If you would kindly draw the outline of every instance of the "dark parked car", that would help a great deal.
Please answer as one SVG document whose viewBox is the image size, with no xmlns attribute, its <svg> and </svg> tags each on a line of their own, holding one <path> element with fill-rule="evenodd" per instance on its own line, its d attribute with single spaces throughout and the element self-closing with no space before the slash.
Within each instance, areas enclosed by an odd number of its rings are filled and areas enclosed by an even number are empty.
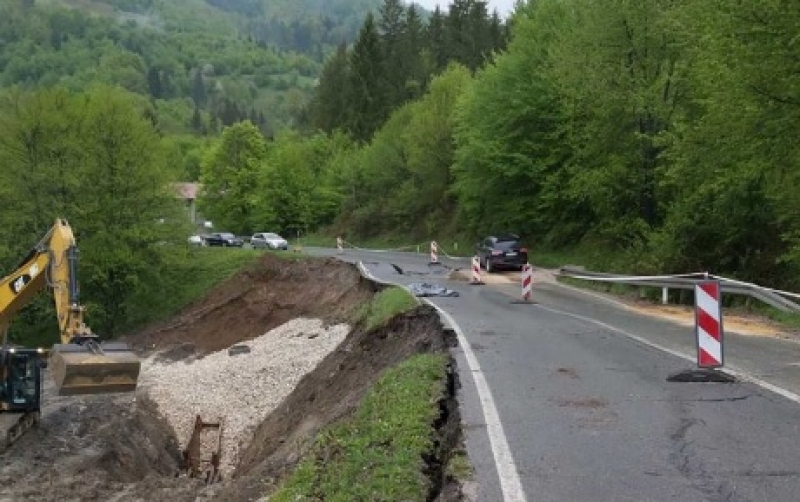
<svg viewBox="0 0 800 502">
<path fill-rule="evenodd" d="M 236 247 L 241 247 L 244 245 L 244 241 L 240 238 L 236 237 L 234 234 L 225 232 L 219 232 L 202 236 L 207 246 Z"/>
<path fill-rule="evenodd" d="M 491 272 L 502 269 L 509 269 L 522 270 L 523 266 L 528 262 L 528 251 L 521 243 L 519 236 L 512 234 L 502 234 L 484 238 L 481 242 L 477 244 L 476 254 L 480 261 L 481 265 L 487 272 Z"/>
</svg>

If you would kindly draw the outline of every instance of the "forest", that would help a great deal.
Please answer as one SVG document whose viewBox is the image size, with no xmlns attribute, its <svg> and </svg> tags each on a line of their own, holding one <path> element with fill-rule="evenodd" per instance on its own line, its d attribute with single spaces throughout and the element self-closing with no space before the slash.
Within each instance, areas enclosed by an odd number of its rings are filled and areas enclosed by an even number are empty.
<svg viewBox="0 0 800 502">
<path fill-rule="evenodd" d="M 303 122 L 306 136 L 284 137 L 260 157 L 263 172 L 303 172 L 312 182 L 292 198 L 301 209 L 272 204 L 259 188 L 248 211 L 222 210 L 241 231 L 268 220 L 266 213 L 293 219 L 309 230 L 324 229 L 352 240 L 395 237 L 407 243 L 461 237 L 469 244 L 486 232 L 519 232 L 533 248 L 575 252 L 590 265 L 621 272 L 658 274 L 710 271 L 774 287 L 800 289 L 800 164 L 800 85 L 797 52 L 800 4 L 782 1 L 660 0 L 538 0 L 519 7 L 501 31 L 481 12 L 483 3 L 466 0 L 453 2 L 447 14 L 435 13 L 426 21 L 424 42 L 419 46 L 413 15 L 393 22 L 394 1 L 386 0 L 377 18 L 367 18 L 352 48 L 341 48 L 328 60 Z M 219 186 L 221 169 L 207 163 L 205 175 L 211 187 Z M 293 193 L 271 179 L 268 190 Z M 319 154 L 321 142 L 331 149 Z"/>
<path fill-rule="evenodd" d="M 201 212 L 219 227 L 244 235 L 263 230 L 411 243 L 433 239 L 471 243 L 487 232 L 518 232 L 533 249 L 570 253 L 592 267 L 627 273 L 715 272 L 773 287 L 800 290 L 800 145 L 800 63 L 797 58 L 800 4 L 778 0 L 751 2 L 716 0 L 540 0 L 521 3 L 509 19 L 501 19 L 478 0 L 455 0 L 446 9 L 429 12 L 396 0 L 318 2 L 262 1 L 180 0 L 49 1 L 0 0 L 0 83 L 0 153 L 3 199 L 0 222 L 9 238 L 0 245 L 0 260 L 8 271 L 58 214 L 67 214 L 79 230 L 82 247 L 83 286 L 103 329 L 114 335 L 135 323 L 137 301 L 170 293 L 170 277 L 180 276 L 186 238 L 193 230 L 169 186 L 174 181 L 202 181 Z"/>
</svg>

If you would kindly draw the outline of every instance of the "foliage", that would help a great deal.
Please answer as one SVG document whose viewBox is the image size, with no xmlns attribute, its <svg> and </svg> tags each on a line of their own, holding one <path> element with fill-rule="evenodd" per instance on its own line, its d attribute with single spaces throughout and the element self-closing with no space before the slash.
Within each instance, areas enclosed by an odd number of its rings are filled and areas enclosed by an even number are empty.
<svg viewBox="0 0 800 502">
<path fill-rule="evenodd" d="M 4 96 L 0 127 L 0 161 L 4 167 L 1 176 L 4 205 L 0 212 L 0 222 L 7 234 L 14 236 L 0 257 L 4 269 L 11 270 L 30 248 L 45 234 L 57 217 L 67 218 L 73 228 L 81 250 L 80 280 L 90 321 L 100 334 L 114 335 L 123 328 L 137 309 L 131 299 L 135 293 L 150 292 L 166 287 L 161 271 L 175 245 L 184 244 L 185 216 L 170 189 L 170 171 L 164 167 L 160 140 L 152 124 L 145 116 L 146 104 L 124 91 L 100 86 L 85 94 L 73 94 L 60 89 L 32 93 L 15 91 Z M 55 316 L 50 305 L 43 311 L 34 308 L 27 319 L 48 319 L 52 327 Z"/>
<path fill-rule="evenodd" d="M 320 433 L 310 454 L 274 495 L 269 499 L 274 501 L 315 500 L 381 501 L 398 500 L 424 500 L 428 497 L 430 481 L 423 474 L 423 458 L 434 448 L 432 426 L 438 414 L 438 407 L 430 405 L 442 398 L 445 388 L 446 358 L 440 355 L 426 354 L 413 357 L 387 370 L 364 398 L 354 417 Z"/>
<path fill-rule="evenodd" d="M 775 287 L 800 288 L 800 206 L 796 194 L 800 173 L 798 146 L 800 89 L 797 85 L 796 29 L 800 24 L 800 7 L 770 0 L 753 5 L 744 2 L 704 1 L 543 0 L 519 6 L 508 23 L 512 31 L 509 44 L 480 67 L 458 51 L 453 29 L 467 18 L 458 14 L 463 2 L 456 2 L 446 16 L 436 12 L 428 21 L 425 48 L 437 67 L 454 58 L 478 70 L 466 81 L 450 87 L 456 106 L 434 107 L 435 85 L 427 85 L 421 97 L 387 98 L 388 116 L 375 131 L 351 125 L 386 114 L 386 108 L 358 109 L 346 106 L 351 91 L 340 77 L 354 70 L 340 54 L 329 62 L 330 85 L 323 81 L 311 105 L 319 116 L 343 110 L 357 110 L 355 118 L 342 113 L 337 124 L 365 141 L 349 157 L 348 182 L 341 186 L 344 204 L 333 230 L 354 240 L 404 236 L 406 241 L 506 231 L 519 232 L 531 246 L 557 251 L 574 251 L 617 271 L 657 273 L 709 270 Z M 323 128 L 336 127 L 337 121 L 319 120 Z"/>
<path fill-rule="evenodd" d="M 256 127 L 250 121 L 232 125 L 224 130 L 220 140 L 207 152 L 201 164 L 202 170 L 201 180 L 204 191 L 199 202 L 199 209 L 205 214 L 213 217 L 223 229 L 241 234 L 252 232 L 252 223 L 258 195 L 254 190 L 260 166 L 266 155 L 266 142 Z"/>
<path fill-rule="evenodd" d="M 383 0 L 378 17 L 368 14 L 351 50 L 341 46 L 323 69 L 318 88 L 309 106 L 306 118 L 309 128 L 330 132 L 336 129 L 347 131 L 357 140 L 368 141 L 393 112 L 407 102 L 423 96 L 434 74 L 445 70 L 449 63 L 457 62 L 474 71 L 497 50 L 503 48 L 506 42 L 505 27 L 497 15 L 488 13 L 484 2 L 473 0 L 457 0 L 451 4 L 447 13 L 443 14 L 437 7 L 427 24 L 414 3 L 406 7 L 398 0 Z"/>
<path fill-rule="evenodd" d="M 278 6 L 276 2 L 206 2 L 202 0 L 54 0 L 47 2 L 22 2 L 18 0 L 0 0 L 0 39 L 4 43 L 0 56 L 0 86 L 17 84 L 29 87 L 63 85 L 73 90 L 84 90 L 98 82 L 116 85 L 151 98 L 158 121 L 166 132 L 216 133 L 222 127 L 248 118 L 268 133 L 291 124 L 308 99 L 325 57 L 339 43 L 352 41 L 364 14 L 362 7 L 376 8 L 375 0 L 365 0 L 356 4 L 342 1 L 334 2 L 316 15 L 305 14 L 303 4 L 318 6 L 319 2 L 308 0 Z M 247 11 L 245 3 L 258 7 L 255 12 Z M 194 114 L 205 115 L 199 120 L 193 120 Z M 276 32 L 263 30 L 280 26 Z"/>
</svg>

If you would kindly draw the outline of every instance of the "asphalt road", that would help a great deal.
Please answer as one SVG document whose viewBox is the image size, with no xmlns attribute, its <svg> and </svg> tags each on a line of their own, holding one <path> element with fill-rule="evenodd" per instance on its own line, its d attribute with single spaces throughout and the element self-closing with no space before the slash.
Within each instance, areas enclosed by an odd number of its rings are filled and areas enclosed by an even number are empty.
<svg viewBox="0 0 800 502">
<path fill-rule="evenodd" d="M 692 329 L 626 311 L 610 302 L 559 285 L 539 285 L 534 288 L 535 304 L 513 304 L 514 286 L 472 286 L 462 282 L 448 282 L 446 267 L 428 265 L 428 256 L 409 253 L 377 253 L 348 250 L 339 258 L 362 262 L 376 278 L 403 284 L 432 281 L 460 292 L 460 297 L 431 300 L 453 318 L 469 347 L 456 350 L 462 389 L 460 397 L 466 430 L 467 446 L 475 471 L 477 499 L 481 501 L 519 500 L 540 501 L 800 501 L 800 406 L 796 402 L 752 383 L 668 383 L 668 375 L 695 367 L 692 362 L 646 344 L 655 342 L 674 351 L 692 353 Z M 796 378 L 791 361 L 800 362 L 800 346 L 792 341 L 729 338 L 729 358 L 737 362 L 741 371 L 759 373 L 789 391 Z M 479 376 L 470 370 L 467 352 L 473 353 L 480 368 Z M 479 394 L 476 382 L 486 382 L 492 398 Z M 311 248 L 308 253 L 330 255 L 337 251 Z M 512 459 L 502 457 L 502 442 L 508 446 Z M 468 263 L 443 260 L 446 265 L 464 267 Z M 775 372 L 772 357 L 780 359 L 781 372 Z M 493 424 L 491 408 L 495 408 L 501 424 Z"/>
</svg>

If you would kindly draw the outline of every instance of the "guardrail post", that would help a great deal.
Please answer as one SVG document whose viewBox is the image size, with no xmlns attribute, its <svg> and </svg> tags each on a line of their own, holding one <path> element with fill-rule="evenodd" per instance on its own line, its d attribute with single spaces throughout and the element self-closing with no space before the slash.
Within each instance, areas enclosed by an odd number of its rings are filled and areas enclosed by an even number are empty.
<svg viewBox="0 0 800 502">
<path fill-rule="evenodd" d="M 669 301 L 669 295 L 668 297 L 669 290 L 667 287 L 663 287 L 662 290 L 662 304 L 666 305 Z"/>
</svg>

